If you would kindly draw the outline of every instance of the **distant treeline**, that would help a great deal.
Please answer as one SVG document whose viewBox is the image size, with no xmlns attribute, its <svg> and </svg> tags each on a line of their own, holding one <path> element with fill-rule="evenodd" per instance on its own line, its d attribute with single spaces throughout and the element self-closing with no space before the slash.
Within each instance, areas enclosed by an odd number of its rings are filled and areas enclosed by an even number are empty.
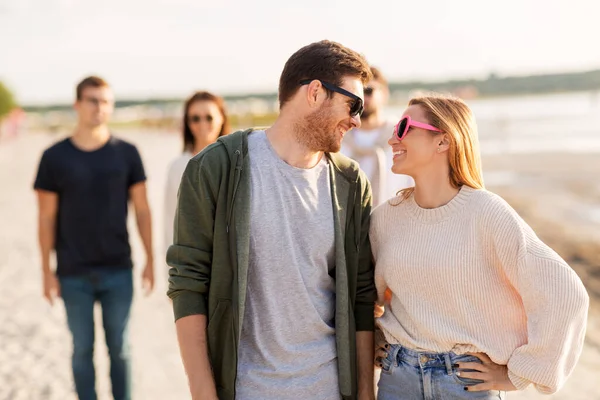
<svg viewBox="0 0 600 400">
<path fill-rule="evenodd" d="M 478 80 L 474 79 L 462 80 L 454 80 L 439 82 L 421 82 L 417 81 L 402 83 L 390 83 L 390 91 L 398 91 L 407 92 L 417 89 L 435 91 L 454 92 L 469 89 L 474 89 L 477 95 L 487 97 L 513 95 L 538 94 L 577 91 L 600 90 L 600 69 L 586 72 L 521 76 L 499 77 L 493 73 L 486 79 Z"/>
<path fill-rule="evenodd" d="M 485 97 L 551 93 L 577 91 L 600 90 L 600 70 L 594 70 L 585 72 L 520 76 L 500 77 L 494 74 L 485 79 L 474 79 L 454 80 L 435 82 L 415 81 L 399 83 L 390 82 L 390 91 L 395 92 L 402 92 L 407 93 L 414 90 L 437 91 L 463 93 L 467 92 L 475 96 Z M 140 105 L 159 106 L 171 103 L 180 104 L 184 99 L 178 98 L 123 100 L 116 101 L 116 107 L 123 107 Z M 253 98 L 271 102 L 276 101 L 277 97 L 276 93 L 244 94 L 224 96 L 226 101 L 238 101 Z M 61 111 L 70 109 L 72 105 L 59 104 L 43 106 L 24 106 L 25 111 L 35 112 L 54 111 Z"/>
</svg>

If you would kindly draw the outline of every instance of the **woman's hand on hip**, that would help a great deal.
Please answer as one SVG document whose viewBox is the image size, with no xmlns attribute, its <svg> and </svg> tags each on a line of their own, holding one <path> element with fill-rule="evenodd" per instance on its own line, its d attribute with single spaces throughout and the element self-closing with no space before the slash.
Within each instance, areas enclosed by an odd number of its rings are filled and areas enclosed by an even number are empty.
<svg viewBox="0 0 600 400">
<path fill-rule="evenodd" d="M 377 328 L 375 331 L 374 340 L 375 349 L 374 350 L 374 363 L 375 367 L 380 368 L 382 367 L 382 360 L 387 358 L 388 352 L 390 346 L 387 342 L 381 330 Z"/>
<path fill-rule="evenodd" d="M 491 390 L 508 391 L 513 391 L 517 390 L 508 377 L 508 370 L 507 366 L 494 363 L 485 353 L 469 353 L 467 354 L 479 358 L 482 363 L 472 362 L 461 362 L 457 363 L 458 367 L 457 376 L 465 378 L 480 380 L 484 382 L 470 386 L 465 386 L 465 391 L 487 391 Z M 462 370 L 476 370 L 472 372 L 462 371 Z"/>
</svg>

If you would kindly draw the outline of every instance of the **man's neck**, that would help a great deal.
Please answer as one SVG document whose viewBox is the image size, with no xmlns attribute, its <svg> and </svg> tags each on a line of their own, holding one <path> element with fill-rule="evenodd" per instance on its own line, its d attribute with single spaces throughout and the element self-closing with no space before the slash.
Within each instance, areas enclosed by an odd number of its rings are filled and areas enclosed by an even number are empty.
<svg viewBox="0 0 600 400">
<path fill-rule="evenodd" d="M 80 126 L 77 127 L 71 138 L 72 142 L 79 148 L 86 151 L 93 151 L 105 145 L 110 138 L 110 133 L 106 125 L 102 125 L 97 127 L 91 128 Z"/>
<path fill-rule="evenodd" d="M 369 131 L 377 129 L 383 126 L 386 122 L 381 113 L 378 111 L 373 113 L 367 118 L 361 120 L 361 130 Z"/>
<path fill-rule="evenodd" d="M 285 162 L 290 165 L 297 168 L 309 169 L 315 167 L 323 157 L 323 152 L 316 152 L 309 149 L 297 140 L 294 129 L 295 128 L 293 123 L 280 117 L 271 127 L 266 130 L 266 136 L 277 155 Z"/>
</svg>

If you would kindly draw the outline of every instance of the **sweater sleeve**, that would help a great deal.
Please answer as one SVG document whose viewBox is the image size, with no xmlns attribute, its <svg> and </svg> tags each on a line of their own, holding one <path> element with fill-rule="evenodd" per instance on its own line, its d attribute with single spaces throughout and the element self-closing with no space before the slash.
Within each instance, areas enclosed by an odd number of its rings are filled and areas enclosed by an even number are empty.
<svg viewBox="0 0 600 400">
<path fill-rule="evenodd" d="M 505 209 L 496 215 L 500 216 L 495 222 L 494 236 L 495 247 L 507 276 L 521 297 L 527 318 L 527 343 L 515 349 L 507 363 L 509 379 L 520 391 L 532 383 L 540 393 L 551 394 L 560 389 L 573 370 L 581 354 L 585 336 L 589 298 L 583 283 L 573 269 L 556 253 L 541 241 L 527 224 L 505 203 Z"/>
</svg>

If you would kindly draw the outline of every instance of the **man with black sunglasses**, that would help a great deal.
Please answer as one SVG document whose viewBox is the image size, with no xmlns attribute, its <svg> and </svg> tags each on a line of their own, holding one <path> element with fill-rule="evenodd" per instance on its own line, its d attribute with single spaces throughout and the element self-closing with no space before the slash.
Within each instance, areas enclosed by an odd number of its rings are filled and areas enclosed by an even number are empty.
<svg viewBox="0 0 600 400">
<path fill-rule="evenodd" d="M 400 190 L 414 185 L 413 179 L 405 175 L 391 173 L 392 159 L 391 148 L 387 143 L 393 132 L 397 119 L 387 119 L 384 110 L 389 97 L 389 90 L 387 81 L 379 69 L 372 66 L 371 71 L 374 78 L 364 87 L 364 110 L 361 116 L 361 126 L 353 129 L 347 134 L 342 147 L 341 152 L 357 161 L 371 182 L 373 193 L 373 205 L 376 206 L 394 196 Z"/>
<path fill-rule="evenodd" d="M 338 153 L 343 137 L 349 130 L 360 126 L 363 107 L 363 84 L 371 78 L 369 66 L 361 55 L 335 42 L 321 41 L 305 46 L 290 57 L 282 71 L 279 87 L 280 114 L 275 123 L 267 129 L 250 129 L 225 136 L 193 158 L 188 164 L 180 185 L 173 245 L 168 250 L 167 261 L 171 268 L 168 294 L 172 298 L 181 353 L 193 399 L 262 399 L 295 400 L 300 398 L 327 400 L 353 399 L 374 400 L 372 365 L 375 293 L 372 260 L 368 235 L 371 207 L 370 184 L 355 162 Z"/>
</svg>

